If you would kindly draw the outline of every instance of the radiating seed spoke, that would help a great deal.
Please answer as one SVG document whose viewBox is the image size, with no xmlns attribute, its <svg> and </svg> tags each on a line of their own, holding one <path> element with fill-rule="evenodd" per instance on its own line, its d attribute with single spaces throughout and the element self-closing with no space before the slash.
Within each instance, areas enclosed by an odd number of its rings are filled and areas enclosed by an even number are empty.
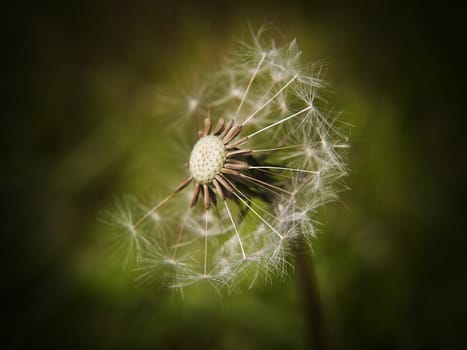
<svg viewBox="0 0 467 350">
<path fill-rule="evenodd" d="M 244 126 L 258 113 L 270 103 L 295 80 L 298 76 L 299 75 L 296 75 L 289 81 L 279 90 L 267 101 L 252 113 L 242 124 L 242 126 Z"/>
<path fill-rule="evenodd" d="M 139 224 L 140 224 L 160 207 L 163 205 L 174 196 L 174 195 L 182 190 L 192 181 L 193 178 L 194 177 L 190 176 L 184 180 L 176 189 L 175 191 L 170 194 L 155 206 L 151 209 L 144 215 L 133 225 L 135 229 Z"/>
<path fill-rule="evenodd" d="M 261 58 L 251 78 L 243 95 L 233 119 L 236 119 L 241 109 L 248 94 L 250 88 L 256 76 L 259 71 L 262 64 L 267 54 L 263 53 Z"/>
<path fill-rule="evenodd" d="M 237 226 L 234 221 L 230 210 L 228 206 L 227 201 L 224 201 L 224 204 L 229 217 L 232 224 L 234 228 L 242 253 L 244 259 L 246 259 L 246 256 L 243 245 Z"/>
</svg>

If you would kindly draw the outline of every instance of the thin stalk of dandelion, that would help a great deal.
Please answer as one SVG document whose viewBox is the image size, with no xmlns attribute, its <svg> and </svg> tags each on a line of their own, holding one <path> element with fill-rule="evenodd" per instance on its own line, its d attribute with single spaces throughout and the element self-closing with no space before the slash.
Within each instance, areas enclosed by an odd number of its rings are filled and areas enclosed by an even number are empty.
<svg viewBox="0 0 467 350">
<path fill-rule="evenodd" d="M 299 145 L 289 145 L 291 146 L 275 147 L 276 148 L 261 149 L 251 150 L 252 153 L 271 152 L 285 150 L 293 148 L 297 148 L 301 146 Z"/>
<path fill-rule="evenodd" d="M 206 208 L 205 219 L 205 228 L 204 247 L 204 275 L 207 275 L 207 261 L 208 239 L 208 213 Z"/>
<path fill-rule="evenodd" d="M 187 219 L 187 216 L 189 215 L 184 215 L 184 216 L 180 225 L 180 227 L 175 244 L 174 243 L 173 249 L 172 260 L 175 260 L 176 256 L 180 241 L 184 232 Z M 190 208 L 187 210 L 189 211 L 192 209 Z"/>
<path fill-rule="evenodd" d="M 151 209 L 136 222 L 133 226 L 134 229 L 138 226 L 152 214 L 163 205 L 167 202 L 176 194 L 182 190 L 191 182 L 192 178 L 192 176 L 190 176 L 182 182 L 175 190 Z"/>
<path fill-rule="evenodd" d="M 313 106 L 309 106 L 293 114 L 274 123 L 263 128 L 248 135 L 247 138 L 250 139 L 254 136 L 255 136 L 267 130 L 285 122 L 300 115 L 305 112 L 311 109 L 312 107 Z"/>
<path fill-rule="evenodd" d="M 270 103 L 281 93 L 297 78 L 297 75 L 296 75 L 291 79 L 280 89 L 268 100 L 254 111 L 251 115 L 249 115 L 246 119 L 241 125 L 244 126 L 256 115 L 264 108 Z"/>
<path fill-rule="evenodd" d="M 312 174 L 319 175 L 319 173 L 318 171 L 314 171 L 303 169 L 286 167 L 270 166 L 250 166 L 249 169 L 261 169 L 259 170 L 265 169 L 269 169 L 280 170 L 298 172 L 308 173 Z"/>
<path fill-rule="evenodd" d="M 266 182 L 247 175 L 242 173 L 241 177 L 242 177 L 257 184 L 263 188 L 276 194 L 279 192 L 285 193 L 290 195 L 293 193 L 277 186 L 275 186 Z M 248 167 L 251 169 L 258 169 L 260 168 L 254 167 Z M 276 190 L 277 192 L 273 191 Z"/>
<path fill-rule="evenodd" d="M 251 78 L 243 95 L 236 112 L 234 116 L 233 115 L 233 120 L 235 120 L 239 113 L 247 96 L 251 86 L 256 76 L 259 71 L 262 64 L 266 56 L 264 53 L 263 53 L 259 62 L 253 73 Z"/>
<path fill-rule="evenodd" d="M 266 220 L 259 214 L 243 199 L 236 192 L 241 193 L 241 191 L 238 191 L 236 188 L 235 191 L 232 193 L 250 210 L 251 210 L 254 215 L 255 215 L 267 226 L 282 240 L 284 237 Z"/>
<path fill-rule="evenodd" d="M 241 238 L 236 225 L 233 218 L 227 203 L 228 202 L 224 201 L 224 204 L 227 212 L 235 231 L 242 253 L 243 259 L 246 259 L 246 256 Z"/>
</svg>

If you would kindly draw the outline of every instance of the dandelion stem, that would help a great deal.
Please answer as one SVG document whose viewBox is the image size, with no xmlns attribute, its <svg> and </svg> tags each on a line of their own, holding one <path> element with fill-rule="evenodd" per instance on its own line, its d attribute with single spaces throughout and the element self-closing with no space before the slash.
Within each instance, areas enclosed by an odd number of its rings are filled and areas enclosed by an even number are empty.
<svg viewBox="0 0 467 350">
<path fill-rule="evenodd" d="M 283 91 L 297 78 L 297 75 L 296 75 L 279 90 L 267 101 L 263 104 L 250 115 L 242 124 L 242 126 L 244 126 L 258 113 L 272 101 Z"/>
<path fill-rule="evenodd" d="M 311 336 L 312 349 L 321 350 L 325 350 L 328 348 L 325 334 L 324 319 L 315 270 L 314 263 L 310 249 L 306 242 L 304 237 L 301 237 L 293 247 L 297 267 L 298 287 L 301 293 L 304 313 L 308 323 L 309 333 Z"/>
</svg>

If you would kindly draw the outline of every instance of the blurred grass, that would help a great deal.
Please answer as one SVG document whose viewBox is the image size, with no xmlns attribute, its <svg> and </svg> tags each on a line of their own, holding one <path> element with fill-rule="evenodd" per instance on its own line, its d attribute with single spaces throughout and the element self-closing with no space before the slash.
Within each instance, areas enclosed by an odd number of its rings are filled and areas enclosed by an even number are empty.
<svg viewBox="0 0 467 350">
<path fill-rule="evenodd" d="M 289 37 L 296 37 L 307 61 L 326 58 L 329 62 L 326 78 L 331 82 L 335 107 L 343 112 L 342 119 L 353 125 L 349 163 L 351 173 L 342 202 L 327 206 L 320 216 L 323 232 L 313 245 L 330 343 L 340 349 L 392 349 L 465 348 L 466 317 L 464 255 L 462 184 L 466 163 L 462 154 L 462 123 L 456 118 L 466 110 L 456 104 L 463 98 L 454 66 L 458 58 L 455 48 L 458 21 L 441 10 L 430 12 L 428 7 L 412 3 L 399 7 L 389 2 L 367 5 L 360 4 L 301 2 L 254 4 L 232 2 L 179 4 L 143 2 L 98 4 L 86 1 L 65 4 L 51 3 L 8 10 L 5 47 L 9 53 L 5 67 L 6 111 L 3 132 L 4 168 L 2 175 L 4 230 L 1 259 L 5 268 L 1 290 L 5 305 L 1 341 L 6 348 L 159 348 L 177 349 L 188 348 L 250 349 L 308 348 L 306 329 L 294 278 L 221 299 L 202 288 L 191 289 L 183 301 L 153 286 L 134 286 L 132 275 L 109 256 L 100 239 L 105 230 L 95 219 L 116 195 L 159 190 L 169 179 L 159 176 L 158 166 L 175 158 L 164 146 L 168 137 L 154 115 L 154 92 L 162 83 L 189 82 L 193 75 L 215 64 L 231 39 L 245 30 L 248 20 L 256 27 L 270 20 Z M 449 17 L 450 23 L 441 28 L 432 24 Z"/>
</svg>

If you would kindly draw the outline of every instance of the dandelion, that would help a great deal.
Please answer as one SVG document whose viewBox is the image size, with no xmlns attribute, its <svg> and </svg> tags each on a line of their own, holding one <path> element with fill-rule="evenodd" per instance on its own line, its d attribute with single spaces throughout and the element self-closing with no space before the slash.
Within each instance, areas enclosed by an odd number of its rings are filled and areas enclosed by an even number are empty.
<svg viewBox="0 0 467 350">
<path fill-rule="evenodd" d="M 335 183 L 347 173 L 342 158 L 347 136 L 341 132 L 336 119 L 329 111 L 321 94 L 323 83 L 321 79 L 322 63 L 303 66 L 300 62 L 300 51 L 295 40 L 281 46 L 268 37 L 265 30 L 259 30 L 249 43 L 241 42 L 225 60 L 220 69 L 204 82 L 201 90 L 177 102 L 178 115 L 185 111 L 182 121 L 194 126 L 201 118 L 201 130 L 197 131 L 198 138 L 182 163 L 188 161 L 185 174 L 176 174 L 180 179 L 179 185 L 149 208 L 134 202 L 130 207 L 120 206 L 111 217 L 113 223 L 121 227 L 122 242 L 128 244 L 141 279 L 156 278 L 170 288 L 181 288 L 204 280 L 216 287 L 231 287 L 243 279 L 252 287 L 260 278 L 268 282 L 273 275 L 283 276 L 288 272 L 290 249 L 299 237 L 315 237 L 316 227 L 313 214 L 320 206 L 336 197 Z"/>
</svg>

